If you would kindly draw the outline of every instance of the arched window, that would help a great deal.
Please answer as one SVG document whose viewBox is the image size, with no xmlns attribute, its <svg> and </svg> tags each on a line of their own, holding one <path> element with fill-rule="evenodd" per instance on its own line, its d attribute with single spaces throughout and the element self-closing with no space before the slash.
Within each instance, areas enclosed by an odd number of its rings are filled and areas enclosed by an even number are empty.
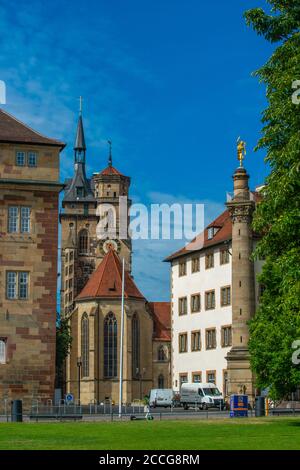
<svg viewBox="0 0 300 470">
<path fill-rule="evenodd" d="M 132 320 L 132 377 L 134 378 L 138 378 L 138 375 L 140 371 L 140 333 L 139 320 L 137 314 L 134 314 Z"/>
<path fill-rule="evenodd" d="M 116 378 L 118 374 L 117 373 L 117 321 L 115 316 L 111 311 L 106 317 L 104 321 L 104 374 L 105 378 Z"/>
<path fill-rule="evenodd" d="M 161 373 L 158 377 L 158 388 L 160 389 L 164 389 L 164 377 Z"/>
<path fill-rule="evenodd" d="M 78 244 L 79 254 L 88 254 L 88 248 L 89 242 L 88 231 L 85 229 L 84 229 L 79 232 L 79 242 Z"/>
<path fill-rule="evenodd" d="M 81 326 L 81 349 L 82 371 L 82 377 L 88 377 L 89 375 L 89 322 L 87 314 L 86 313 L 82 315 Z"/>
<path fill-rule="evenodd" d="M 164 362 L 167 358 L 166 352 L 164 346 L 161 345 L 158 350 L 158 361 Z"/>
</svg>

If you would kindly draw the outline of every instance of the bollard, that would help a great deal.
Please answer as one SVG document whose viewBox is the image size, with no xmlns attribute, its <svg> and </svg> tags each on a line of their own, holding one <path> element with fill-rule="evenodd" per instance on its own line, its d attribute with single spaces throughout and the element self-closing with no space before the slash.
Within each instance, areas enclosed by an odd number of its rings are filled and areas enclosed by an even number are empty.
<svg viewBox="0 0 300 470">
<path fill-rule="evenodd" d="M 14 422 L 21 422 L 23 421 L 22 404 L 22 400 L 13 400 L 11 403 L 11 421 Z"/>
</svg>

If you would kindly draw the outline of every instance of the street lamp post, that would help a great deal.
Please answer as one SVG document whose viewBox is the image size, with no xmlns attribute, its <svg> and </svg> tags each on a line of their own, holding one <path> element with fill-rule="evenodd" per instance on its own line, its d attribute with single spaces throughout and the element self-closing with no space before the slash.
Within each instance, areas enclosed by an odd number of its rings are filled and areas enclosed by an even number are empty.
<svg viewBox="0 0 300 470">
<path fill-rule="evenodd" d="M 81 380 L 81 372 L 82 362 L 81 357 L 78 357 L 77 360 L 78 376 L 78 403 L 80 406 L 80 396 Z"/>
</svg>

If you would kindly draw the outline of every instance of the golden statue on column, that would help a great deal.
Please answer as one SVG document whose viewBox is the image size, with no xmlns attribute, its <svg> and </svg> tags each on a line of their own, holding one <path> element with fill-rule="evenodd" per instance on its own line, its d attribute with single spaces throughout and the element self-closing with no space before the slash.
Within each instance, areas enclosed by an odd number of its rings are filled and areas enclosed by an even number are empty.
<svg viewBox="0 0 300 470">
<path fill-rule="evenodd" d="M 237 141 L 237 147 L 238 159 L 240 163 L 240 167 L 243 167 L 243 161 L 246 155 L 246 142 L 241 140 L 240 137 L 239 137 Z"/>
</svg>

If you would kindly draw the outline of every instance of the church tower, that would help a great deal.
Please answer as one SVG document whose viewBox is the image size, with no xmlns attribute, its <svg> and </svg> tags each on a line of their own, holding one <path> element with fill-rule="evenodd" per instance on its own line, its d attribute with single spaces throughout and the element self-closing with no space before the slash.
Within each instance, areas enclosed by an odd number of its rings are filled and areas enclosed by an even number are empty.
<svg viewBox="0 0 300 470">
<path fill-rule="evenodd" d="M 119 172 L 112 164 L 112 155 L 111 142 L 108 140 L 109 146 L 108 166 L 99 173 L 93 174 L 93 185 L 95 189 L 95 196 L 97 203 L 97 213 L 103 222 L 97 233 L 98 239 L 100 234 L 99 245 L 100 255 L 104 257 L 111 247 L 116 251 L 120 258 L 125 260 L 125 269 L 131 273 L 131 260 L 132 244 L 130 236 L 128 235 L 129 219 L 129 212 L 131 201 L 128 197 L 130 184 L 130 178 Z"/>
<path fill-rule="evenodd" d="M 63 210 L 60 215 L 62 232 L 61 273 L 61 311 L 63 316 L 71 313 L 74 307 L 74 300 L 84 287 L 90 276 L 112 247 L 120 257 L 125 259 L 125 269 L 131 273 L 131 240 L 128 236 L 129 210 L 131 202 L 128 197 L 130 182 L 130 178 L 120 173 L 112 164 L 112 157 L 111 142 L 109 141 L 108 167 L 98 173 L 94 173 L 91 179 L 87 178 L 85 166 L 86 162 L 86 147 L 82 115 L 80 110 L 74 147 L 74 174 L 72 179 L 66 180 L 62 206 Z"/>
<path fill-rule="evenodd" d="M 80 112 L 77 128 L 74 149 L 74 177 L 65 182 L 65 191 L 62 203 L 63 210 L 60 216 L 62 231 L 61 276 L 61 309 L 62 315 L 67 315 L 72 311 L 75 297 L 77 296 L 84 286 L 95 267 L 96 248 L 97 248 L 95 235 L 97 223 L 96 208 L 96 201 L 92 189 L 92 183 L 86 176 L 85 166 L 86 158 L 86 148 L 82 116 Z"/>
<path fill-rule="evenodd" d="M 249 335 L 249 330 L 248 323 L 255 313 L 254 263 L 251 259 L 251 255 L 253 250 L 253 236 L 251 226 L 253 212 L 255 208 L 255 204 L 250 195 L 248 182 L 249 176 L 242 164 L 243 156 L 245 149 L 244 143 L 240 141 L 239 148 L 239 152 L 240 166 L 236 170 L 233 176 L 234 186 L 234 193 L 232 201 L 228 202 L 227 206 L 230 212 L 232 221 L 232 347 L 227 356 L 228 366 L 228 391 L 229 395 L 243 393 L 248 395 L 254 398 L 254 383 L 253 376 L 250 366 L 250 360 L 248 347 Z"/>
</svg>

